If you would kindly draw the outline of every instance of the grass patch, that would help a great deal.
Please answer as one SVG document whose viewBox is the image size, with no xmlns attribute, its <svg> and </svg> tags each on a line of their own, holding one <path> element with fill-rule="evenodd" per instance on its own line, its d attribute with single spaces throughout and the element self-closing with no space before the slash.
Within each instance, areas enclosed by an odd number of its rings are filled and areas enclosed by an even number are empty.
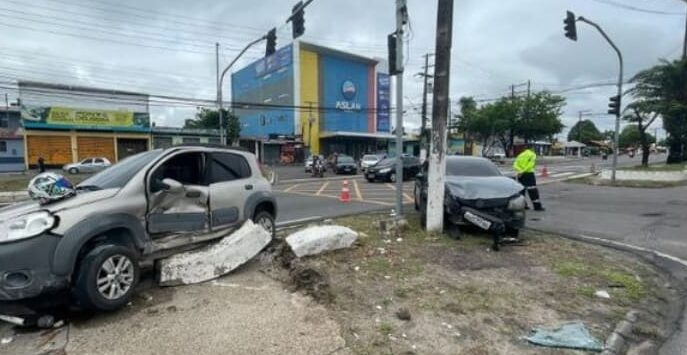
<svg viewBox="0 0 687 355">
<path fill-rule="evenodd" d="M 393 331 L 393 326 L 389 323 L 385 322 L 381 322 L 379 325 L 378 329 L 381 334 L 383 335 L 387 335 L 392 333 Z"/>
<path fill-rule="evenodd" d="M 28 185 L 30 181 L 35 175 L 25 174 L 27 175 L 12 175 L 4 176 L 0 177 L 0 192 L 5 192 L 22 191 L 26 190 Z M 92 175 L 81 174 L 83 175 L 64 175 L 73 185 L 76 185 Z"/>
<path fill-rule="evenodd" d="M 569 183 L 573 183 L 597 186 L 622 187 L 633 188 L 666 188 L 683 186 L 687 186 L 687 181 L 679 181 L 675 182 L 663 181 L 637 181 L 629 180 L 617 181 L 613 183 L 609 180 L 602 180 L 597 177 L 586 177 L 566 181 Z"/>
<path fill-rule="evenodd" d="M 638 301 L 644 298 L 647 294 L 647 289 L 644 283 L 639 279 L 633 275 L 621 270 L 615 269 L 606 269 L 595 267 L 579 262 L 562 262 L 554 265 L 554 271 L 561 276 L 567 278 L 576 278 L 591 282 L 597 287 L 587 284 L 580 286 L 575 290 L 578 294 L 591 297 L 597 289 L 604 289 L 611 288 L 623 290 L 623 294 L 631 301 Z"/>
<path fill-rule="evenodd" d="M 654 164 L 646 167 L 641 165 L 630 167 L 619 168 L 618 170 L 641 171 L 681 171 L 687 169 L 687 164 Z"/>
</svg>

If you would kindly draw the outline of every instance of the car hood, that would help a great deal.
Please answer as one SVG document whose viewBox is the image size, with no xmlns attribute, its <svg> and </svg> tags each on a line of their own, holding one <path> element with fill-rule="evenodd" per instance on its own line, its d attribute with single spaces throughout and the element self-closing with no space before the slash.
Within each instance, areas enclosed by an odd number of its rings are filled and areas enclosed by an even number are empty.
<svg viewBox="0 0 687 355">
<path fill-rule="evenodd" d="M 524 187 L 519 183 L 510 178 L 504 176 L 484 177 L 454 176 L 446 176 L 446 187 L 450 194 L 457 198 L 465 200 L 486 199 L 495 199 L 508 198 L 520 193 Z"/>
<path fill-rule="evenodd" d="M 117 193 L 120 189 L 108 189 L 104 190 L 78 192 L 75 196 L 56 202 L 44 205 L 40 205 L 37 201 L 31 200 L 16 203 L 0 209 L 0 220 L 4 221 L 36 211 L 45 210 L 55 213 L 67 209 L 75 208 L 105 199 L 110 198 Z"/>
<path fill-rule="evenodd" d="M 63 167 L 63 169 L 68 169 L 70 168 L 79 166 L 79 164 L 77 163 L 71 163 L 69 164 L 65 164 Z"/>
</svg>

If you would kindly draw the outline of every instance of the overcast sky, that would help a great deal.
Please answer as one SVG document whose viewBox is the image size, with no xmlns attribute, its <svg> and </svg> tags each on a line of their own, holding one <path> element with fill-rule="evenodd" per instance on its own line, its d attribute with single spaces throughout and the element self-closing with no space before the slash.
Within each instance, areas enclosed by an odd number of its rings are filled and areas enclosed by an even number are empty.
<svg viewBox="0 0 687 355">
<path fill-rule="evenodd" d="M 31 0 L 0 0 L 1 21 L 0 92 L 9 92 L 11 101 L 16 92 L 6 89 L 8 80 L 33 80 L 144 92 L 151 94 L 215 100 L 215 42 L 221 42 L 220 65 L 225 66 L 245 44 L 273 27 L 279 27 L 278 47 L 290 42 L 291 27 L 283 25 L 295 1 L 273 0 L 244 1 L 240 0 L 163 0 Z M 509 93 L 509 85 L 532 81 L 532 89 L 558 91 L 594 83 L 613 82 L 617 79 L 617 59 L 611 49 L 593 28 L 578 23 L 578 42 L 564 38 L 562 20 L 567 9 L 601 24 L 625 55 L 625 80 L 640 70 L 656 64 L 659 58 L 675 59 L 681 55 L 685 23 L 685 3 L 678 0 L 464 0 L 455 2 L 450 96 L 455 101 L 464 94 L 480 99 L 496 98 Z M 386 35 L 395 29 L 394 0 L 316 0 L 307 8 L 304 40 L 373 57 L 386 57 Z M 435 46 L 436 0 L 407 0 L 413 33 L 409 37 L 405 78 L 405 104 L 408 108 L 407 126 L 419 126 L 419 114 L 414 110 L 421 103 L 422 81 L 415 74 L 421 71 L 424 53 L 433 52 Z M 565 92 L 567 103 L 563 119 L 568 128 L 576 122 L 578 110 L 606 113 L 608 98 L 616 93 L 613 86 Z M 194 108 L 176 103 L 163 104 L 155 101 L 151 107 L 152 119 L 159 125 L 179 126 L 194 113 Z M 591 117 L 601 130 L 613 128 L 613 118 L 606 114 Z M 262 44 L 238 63 L 238 68 L 260 57 L 265 52 Z M 230 98 L 227 82 L 225 101 Z"/>
</svg>

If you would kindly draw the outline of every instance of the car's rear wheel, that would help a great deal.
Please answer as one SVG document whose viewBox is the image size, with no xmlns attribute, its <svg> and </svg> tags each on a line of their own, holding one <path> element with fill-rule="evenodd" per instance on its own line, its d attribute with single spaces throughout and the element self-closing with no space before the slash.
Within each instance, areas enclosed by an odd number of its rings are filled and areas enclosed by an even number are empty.
<svg viewBox="0 0 687 355">
<path fill-rule="evenodd" d="M 389 181 L 392 182 L 396 182 L 396 173 L 391 173 L 389 176 Z"/>
<path fill-rule="evenodd" d="M 74 287 L 74 292 L 81 306 L 88 309 L 104 311 L 116 310 L 126 305 L 129 301 L 139 280 L 139 272 L 138 257 L 137 252 L 125 246 L 107 244 L 98 246 L 87 253 L 81 261 Z"/>
<path fill-rule="evenodd" d="M 253 218 L 253 222 L 263 228 L 269 233 L 272 238 L 274 238 L 276 234 L 276 225 L 273 216 L 267 211 L 258 211 Z"/>
<path fill-rule="evenodd" d="M 70 168 L 68 171 L 69 173 L 75 175 L 73 174 L 78 174 L 79 172 L 80 171 L 76 168 Z"/>
</svg>

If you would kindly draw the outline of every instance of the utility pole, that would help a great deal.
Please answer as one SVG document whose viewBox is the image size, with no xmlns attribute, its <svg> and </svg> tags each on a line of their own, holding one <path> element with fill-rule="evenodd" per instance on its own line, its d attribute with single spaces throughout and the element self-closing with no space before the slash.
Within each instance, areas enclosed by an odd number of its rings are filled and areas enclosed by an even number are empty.
<svg viewBox="0 0 687 355">
<path fill-rule="evenodd" d="M 9 129 L 9 102 L 8 95 L 9 94 L 5 93 L 6 111 L 5 110 L 6 121 Z"/>
<path fill-rule="evenodd" d="M 437 25 L 436 37 L 434 87 L 431 141 L 429 159 L 428 178 L 428 197 L 426 215 L 426 227 L 428 232 L 436 231 L 443 232 L 445 182 L 446 160 L 446 149 L 448 113 L 450 103 L 449 96 L 451 49 L 452 41 L 453 0 L 438 0 Z"/>
<path fill-rule="evenodd" d="M 428 80 L 429 76 L 428 72 L 429 68 L 429 58 L 432 53 L 426 53 L 425 56 L 425 63 L 423 77 L 423 97 L 421 117 L 421 155 L 422 153 L 421 160 L 427 160 L 427 155 L 429 139 L 427 132 L 427 107 L 428 85 Z"/>
<path fill-rule="evenodd" d="M 685 30 L 683 46 L 683 50 L 682 57 L 683 59 L 687 58 L 687 15 L 685 18 Z"/>
<path fill-rule="evenodd" d="M 219 57 L 220 43 L 216 42 L 216 89 L 218 93 L 221 91 L 220 84 Z M 219 122 L 220 144 L 224 144 L 223 116 L 221 113 L 222 109 L 220 99 L 218 99 L 217 104 L 218 108 Z"/>
<path fill-rule="evenodd" d="M 400 219 L 403 213 L 403 162 L 402 158 L 403 150 L 403 56 L 403 28 L 407 21 L 407 11 L 406 0 L 396 0 L 396 68 L 399 72 L 396 76 L 396 139 L 395 139 L 397 160 L 395 172 L 396 186 L 396 201 L 395 205 L 396 211 L 396 218 Z"/>
</svg>

